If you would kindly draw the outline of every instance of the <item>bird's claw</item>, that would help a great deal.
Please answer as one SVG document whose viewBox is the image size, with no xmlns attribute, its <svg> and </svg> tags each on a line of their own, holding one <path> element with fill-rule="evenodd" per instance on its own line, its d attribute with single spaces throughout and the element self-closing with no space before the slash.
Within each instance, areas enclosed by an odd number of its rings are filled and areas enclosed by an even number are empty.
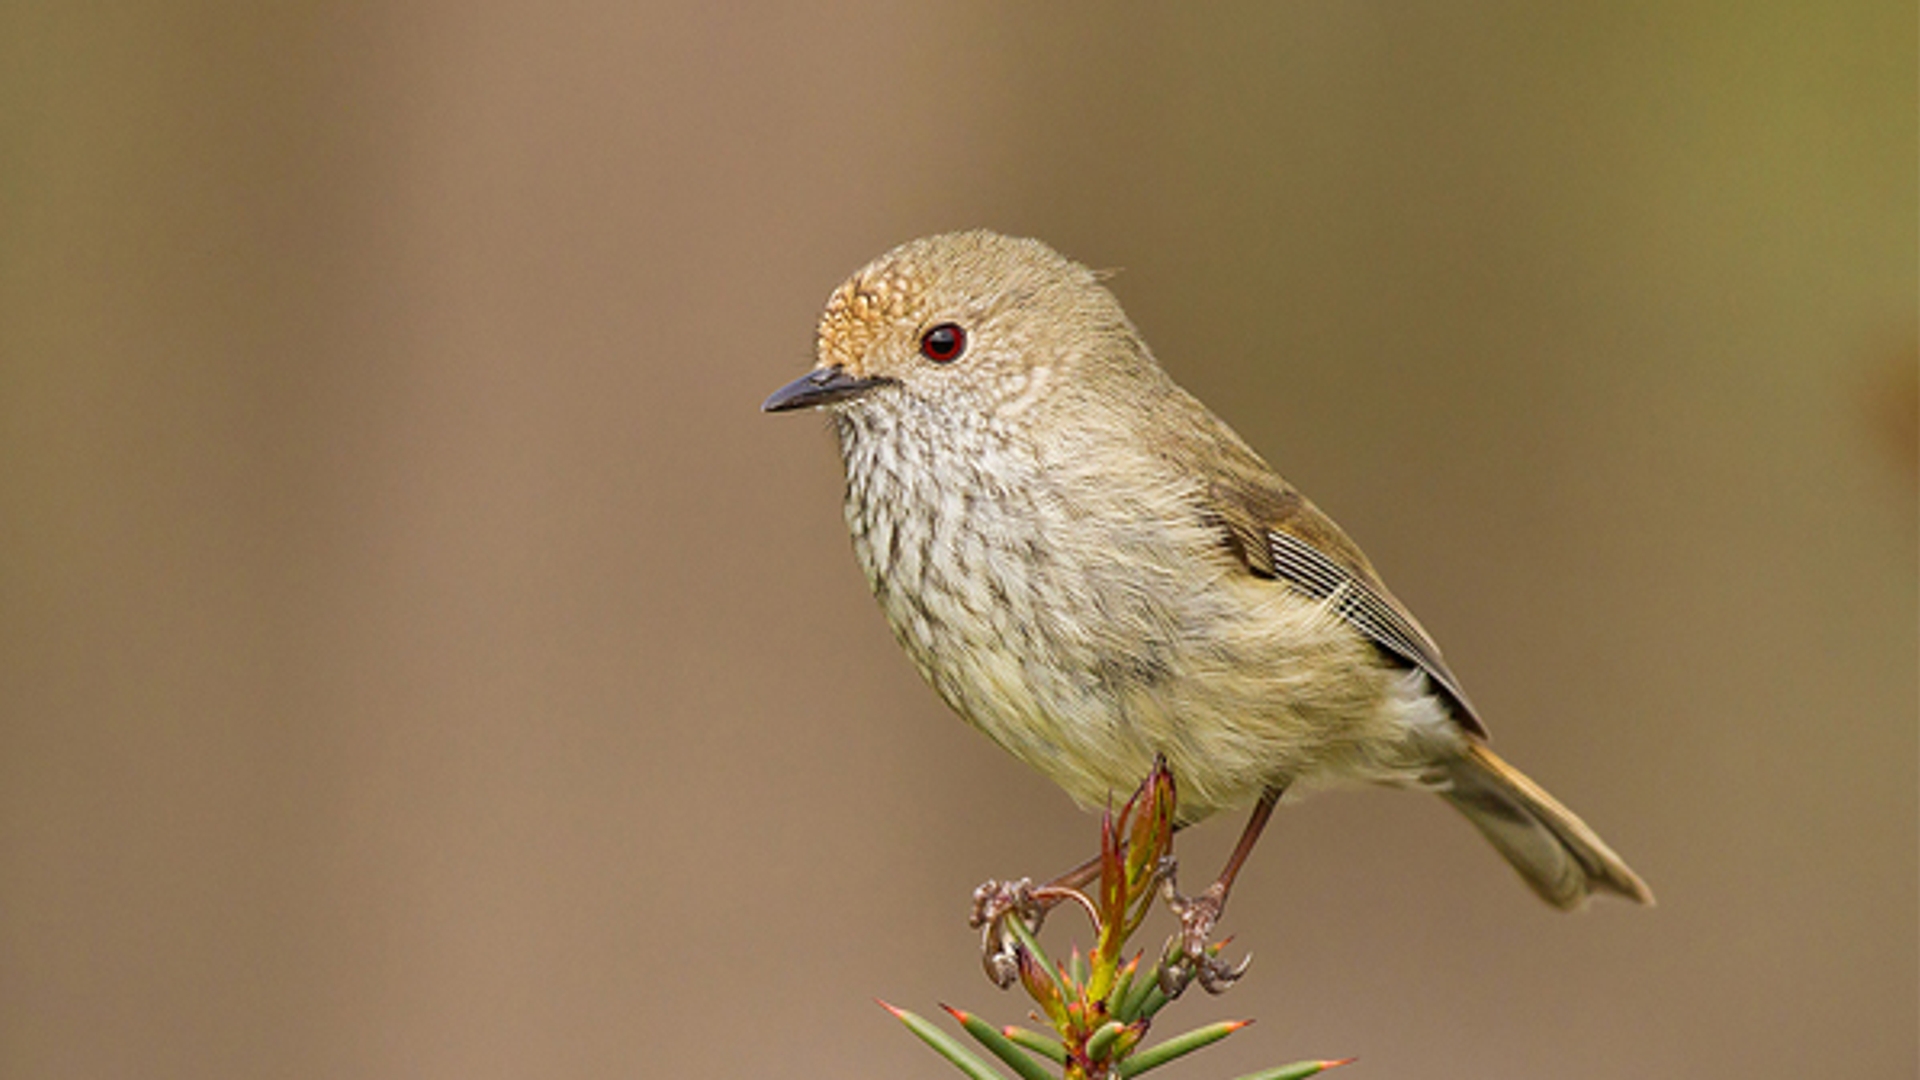
<svg viewBox="0 0 1920 1080">
<path fill-rule="evenodd" d="M 1015 939 L 1005 931 L 1005 921 L 1009 916 L 1025 919 L 1036 933 L 1047 908 L 1035 899 L 1033 883 L 1029 877 L 1003 882 L 989 879 L 974 890 L 969 926 L 982 931 L 982 964 L 987 977 L 999 988 L 1007 989 L 1019 975 Z"/>
<path fill-rule="evenodd" d="M 1251 962 L 1250 953 L 1235 965 L 1222 959 L 1221 954 L 1228 941 L 1211 942 L 1211 936 L 1224 908 L 1226 888 L 1219 882 L 1192 898 L 1181 896 L 1176 889 L 1173 863 L 1169 857 L 1161 868 L 1164 890 L 1169 907 L 1180 923 L 1180 931 L 1169 941 L 1159 974 L 1160 988 L 1169 998 L 1176 997 L 1195 979 L 1210 994 L 1223 994 L 1245 973 Z"/>
</svg>

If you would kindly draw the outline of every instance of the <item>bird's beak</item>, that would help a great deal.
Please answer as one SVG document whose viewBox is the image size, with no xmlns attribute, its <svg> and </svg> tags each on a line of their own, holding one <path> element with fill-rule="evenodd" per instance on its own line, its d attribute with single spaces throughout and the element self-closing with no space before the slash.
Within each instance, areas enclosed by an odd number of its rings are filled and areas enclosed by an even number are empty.
<svg viewBox="0 0 1920 1080">
<path fill-rule="evenodd" d="M 839 365 L 814 370 L 775 391 L 762 405 L 763 412 L 774 412 L 826 405 L 860 395 L 886 380 L 875 378 L 859 378 L 850 375 Z"/>
</svg>

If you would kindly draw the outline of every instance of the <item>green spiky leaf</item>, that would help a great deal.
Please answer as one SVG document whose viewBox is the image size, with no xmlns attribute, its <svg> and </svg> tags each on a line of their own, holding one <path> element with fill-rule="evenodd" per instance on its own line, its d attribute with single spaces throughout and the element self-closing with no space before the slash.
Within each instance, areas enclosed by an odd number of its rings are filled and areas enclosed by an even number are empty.
<svg viewBox="0 0 1920 1080">
<path fill-rule="evenodd" d="M 1052 1080 L 1050 1073 L 1025 1051 L 1011 1041 L 1000 1031 L 971 1013 L 943 1004 L 943 1008 L 961 1024 L 962 1028 L 1025 1080 Z"/>
<path fill-rule="evenodd" d="M 1133 1077 L 1177 1059 L 1221 1040 L 1248 1025 L 1252 1021 L 1227 1021 L 1204 1026 L 1171 1038 L 1144 1049 L 1122 1061 L 1119 1068 L 1122 1077 Z"/>
<path fill-rule="evenodd" d="M 881 1000 L 880 1005 L 905 1024 L 907 1028 L 938 1053 L 973 1080 L 1007 1080 L 1004 1076 L 952 1037 L 924 1018 L 907 1010 L 898 1008 Z"/>
<path fill-rule="evenodd" d="M 1125 1025 L 1117 1021 L 1109 1021 L 1095 1030 L 1089 1037 L 1085 1045 L 1087 1056 L 1092 1060 L 1099 1061 L 1108 1059 L 1120 1034 L 1125 1030 Z"/>
<path fill-rule="evenodd" d="M 1002 1030 L 1002 1034 L 1011 1042 L 1023 1049 L 1062 1065 L 1067 1062 L 1067 1054 L 1063 1043 L 1058 1039 L 1027 1029 L 1016 1026 L 1008 1026 Z"/>
<path fill-rule="evenodd" d="M 1237 1078 L 1237 1080 L 1303 1080 L 1326 1070 L 1352 1063 L 1355 1057 L 1335 1060 L 1303 1061 L 1250 1074 Z"/>
</svg>

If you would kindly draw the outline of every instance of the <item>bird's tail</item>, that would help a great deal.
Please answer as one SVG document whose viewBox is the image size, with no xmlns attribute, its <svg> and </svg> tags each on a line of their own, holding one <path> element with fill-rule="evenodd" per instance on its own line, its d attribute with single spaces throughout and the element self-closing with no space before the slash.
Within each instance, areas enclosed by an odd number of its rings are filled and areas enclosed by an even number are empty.
<svg viewBox="0 0 1920 1080">
<path fill-rule="evenodd" d="M 1447 763 L 1450 786 L 1442 793 L 1484 835 L 1539 896 L 1560 910 L 1580 908 L 1591 893 L 1602 889 L 1650 906 L 1655 900 L 1645 883 L 1579 818 L 1531 780 L 1474 738 L 1463 754 Z"/>
</svg>

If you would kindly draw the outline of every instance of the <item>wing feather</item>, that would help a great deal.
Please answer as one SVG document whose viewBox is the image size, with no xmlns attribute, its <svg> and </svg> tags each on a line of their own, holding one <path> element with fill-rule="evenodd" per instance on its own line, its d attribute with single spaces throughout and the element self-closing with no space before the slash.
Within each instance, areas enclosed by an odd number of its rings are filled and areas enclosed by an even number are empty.
<svg viewBox="0 0 1920 1080">
<path fill-rule="evenodd" d="M 1336 613 L 1384 650 L 1407 664 L 1420 668 L 1456 706 L 1456 712 L 1463 724 L 1484 738 L 1487 733 L 1433 641 L 1394 598 L 1374 582 L 1351 572 L 1305 541 L 1286 532 L 1273 529 L 1268 535 L 1274 577 L 1289 583 L 1311 598 L 1330 602 Z"/>
<path fill-rule="evenodd" d="M 1283 582 L 1313 599 L 1328 601 L 1337 614 L 1395 660 L 1423 671 L 1451 705 L 1461 726 L 1485 739 L 1488 732 L 1429 634 L 1384 585 L 1360 549 L 1325 515 L 1248 451 L 1244 461 L 1229 459 L 1234 466 L 1209 485 L 1208 512 L 1226 528 L 1229 549 L 1251 573 Z"/>
<path fill-rule="evenodd" d="M 1216 416 L 1168 380 L 1161 397 L 1151 403 L 1156 415 L 1154 431 L 1170 474 L 1192 477 L 1195 463 L 1204 463 L 1203 482 L 1196 494 L 1201 519 L 1219 529 L 1225 549 L 1251 574 L 1281 582 L 1311 598 L 1328 602 L 1334 611 L 1393 660 L 1424 672 L 1464 729 L 1485 739 L 1487 732 L 1429 634 L 1385 586 L 1363 553 L 1334 522 L 1284 480 Z"/>
</svg>

